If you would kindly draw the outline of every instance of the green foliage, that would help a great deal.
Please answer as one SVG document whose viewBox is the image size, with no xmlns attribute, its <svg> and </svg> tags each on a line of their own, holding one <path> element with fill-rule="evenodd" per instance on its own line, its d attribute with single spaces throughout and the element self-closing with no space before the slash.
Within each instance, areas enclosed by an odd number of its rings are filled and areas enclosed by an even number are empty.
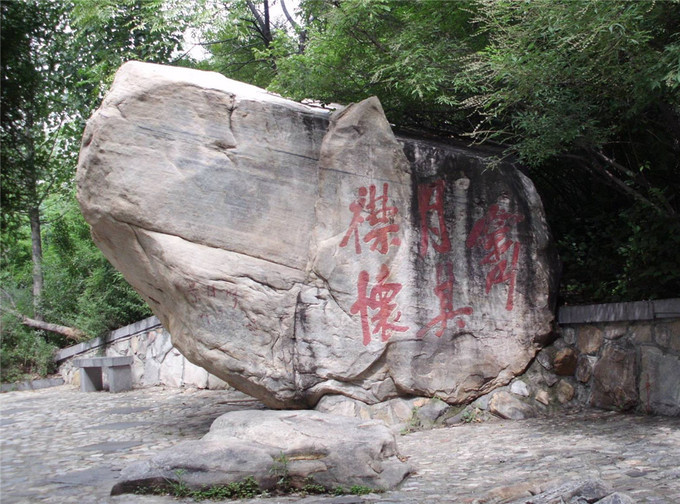
<svg viewBox="0 0 680 504">
<path fill-rule="evenodd" d="M 533 2 L 500 2 L 481 0 L 477 21 L 489 37 L 489 46 L 475 55 L 473 64 L 481 73 L 484 88 L 475 97 L 485 114 L 489 128 L 497 138 L 512 143 L 525 161 L 537 165 L 555 156 L 574 150 L 599 150 L 630 126 L 630 121 L 651 121 L 649 106 L 668 99 L 678 104 L 677 97 L 670 94 L 666 81 L 670 68 L 659 62 L 666 51 L 674 52 L 671 43 L 676 34 L 679 4 L 649 1 L 629 2 L 554 1 L 540 0 Z M 665 26 L 674 17 L 676 26 Z"/>
<path fill-rule="evenodd" d="M 88 49 L 79 53 L 76 59 L 79 97 L 86 101 L 85 105 L 91 107 L 97 103 L 112 82 L 114 73 L 123 62 L 134 60 L 155 63 L 169 63 L 182 46 L 184 32 L 198 16 L 198 10 L 202 8 L 205 2 L 201 0 L 195 0 L 189 3 L 177 0 L 73 0 L 73 9 L 71 20 L 74 30 L 74 45 Z"/>
<path fill-rule="evenodd" d="M 203 35 L 210 42 L 205 46 L 211 56 L 206 68 L 218 71 L 230 78 L 267 88 L 278 71 L 277 64 L 300 50 L 299 33 L 295 34 L 295 27 L 286 20 L 275 17 L 271 9 L 275 3 L 270 0 L 228 0 L 213 8 L 215 17 L 220 20 L 204 28 Z"/>
<path fill-rule="evenodd" d="M 183 32 L 193 11 L 184 2 L 165 0 L 86 1 L 82 0 L 18 0 L 0 3 L 2 22 L 2 77 L 1 139 L 2 267 L 3 305 L 15 314 L 3 309 L 2 344 L 3 379 L 16 378 L 23 373 L 45 373 L 48 369 L 48 348 L 72 343 L 53 333 L 32 332 L 17 323 L 19 313 L 65 326 L 75 326 L 94 336 L 150 314 L 145 304 L 94 246 L 73 197 L 75 167 L 85 118 L 91 113 L 119 65 L 129 59 L 168 62 L 182 42 Z"/>
<path fill-rule="evenodd" d="M 481 415 L 482 417 L 482 411 L 478 408 L 467 407 L 461 416 L 462 421 L 465 423 L 470 423 L 481 422 L 482 420 Z"/>
<path fill-rule="evenodd" d="M 216 485 L 201 489 L 193 489 L 183 480 L 184 470 L 180 469 L 175 471 L 176 478 L 166 480 L 165 484 L 159 485 L 154 485 L 147 487 L 143 486 L 136 489 L 135 493 L 139 495 L 151 494 L 154 495 L 169 495 L 179 498 L 190 498 L 196 501 L 209 500 L 242 499 L 257 497 L 263 493 L 255 479 L 250 476 L 239 482 L 234 482 L 224 485 Z"/>
<path fill-rule="evenodd" d="M 463 1 L 447 3 L 444 9 L 441 2 L 433 0 L 414 2 L 348 0 L 337 4 L 325 3 L 323 11 L 318 9 L 314 24 L 309 27 L 309 39 L 304 53 L 277 62 L 278 73 L 272 84 L 274 90 L 297 99 L 312 98 L 327 103 L 347 103 L 378 95 L 390 119 L 401 124 L 433 128 L 452 128 L 467 123 L 466 117 L 455 108 L 468 91 L 469 84 L 458 77 L 467 57 L 484 40 L 474 35 L 474 26 L 470 24 L 472 3 Z"/>
<path fill-rule="evenodd" d="M 77 111 L 70 107 L 68 89 L 75 84 L 63 69 L 69 38 L 64 29 L 67 22 L 67 4 L 58 1 L 46 3 L 36 1 L 4 2 L 0 4 L 2 23 L 0 50 L 2 55 L 1 90 L 2 94 L 0 152 L 2 169 L 0 173 L 3 239 L 16 230 L 32 211 L 38 209 L 48 196 L 57 194 L 64 195 L 70 191 L 78 141 L 73 135 L 77 127 Z"/>
<path fill-rule="evenodd" d="M 289 470 L 289 459 L 282 451 L 280 455 L 274 458 L 270 472 L 274 477 L 278 478 L 276 485 L 279 490 L 286 492 L 290 490 L 291 486 L 291 478 Z"/>
<path fill-rule="evenodd" d="M 3 313 L 0 321 L 2 328 L 0 335 L 0 377 L 3 382 L 11 382 L 20 381 L 27 378 L 42 377 L 54 371 L 55 364 L 53 359 L 54 351 L 58 348 L 56 344 L 51 343 L 42 335 L 22 325 L 16 317 Z"/>
<path fill-rule="evenodd" d="M 79 211 L 75 197 L 66 200 L 57 197 L 47 202 L 45 214 L 43 267 L 45 271 L 45 283 L 40 310 L 50 322 L 80 329 L 93 337 L 151 315 L 146 304 L 104 257 L 91 240 L 89 228 Z M 36 332 L 21 325 L 15 315 L 7 313 L 3 315 L 2 335 L 3 379 L 18 379 L 22 373 L 43 374 L 51 370 L 44 359 L 51 360 L 47 347 L 52 349 L 74 343 L 55 333 Z M 31 313 L 31 260 L 27 226 L 23 225 L 14 235 L 16 239 L 12 243 L 3 242 L 2 269 L 3 303 L 14 303 L 19 313 Z"/>
<path fill-rule="evenodd" d="M 314 494 L 324 494 L 328 492 L 328 490 L 325 486 L 315 483 L 311 477 L 308 477 L 305 482 L 300 489 L 299 493 L 303 495 Z"/>
<path fill-rule="evenodd" d="M 46 272 L 45 313 L 49 315 L 49 319 L 80 328 L 93 337 L 151 315 L 150 309 L 113 266 L 107 261 L 91 239 L 89 227 L 85 222 L 73 196 L 69 201 L 53 211 L 59 211 L 59 215 L 45 233 L 45 257 L 44 261 Z"/>
<path fill-rule="evenodd" d="M 560 230 L 559 246 L 565 271 L 561 294 L 564 299 L 574 303 L 589 303 L 677 297 L 680 287 L 680 224 L 676 219 L 650 211 L 639 203 L 622 211 L 618 205 L 608 208 L 604 203 L 588 215 L 572 216 L 553 223 L 553 227 Z M 576 221 L 575 229 L 565 229 L 565 225 Z M 593 279 L 594 271 L 598 275 Z"/>
<path fill-rule="evenodd" d="M 354 485 L 349 488 L 349 493 L 353 495 L 366 495 L 375 491 L 374 489 L 361 485 Z"/>
</svg>

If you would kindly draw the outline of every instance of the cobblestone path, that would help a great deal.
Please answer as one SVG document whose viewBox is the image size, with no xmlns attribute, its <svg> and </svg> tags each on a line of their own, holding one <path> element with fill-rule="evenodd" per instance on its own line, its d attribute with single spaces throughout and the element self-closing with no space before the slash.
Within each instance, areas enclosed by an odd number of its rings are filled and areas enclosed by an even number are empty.
<svg viewBox="0 0 680 504">
<path fill-rule="evenodd" d="M 318 503 L 362 502 L 388 504 L 463 503 L 499 503 L 526 496 L 570 480 L 588 477 L 599 478 L 642 503 L 680 503 L 680 418 L 648 417 L 587 410 L 576 414 L 520 421 L 496 421 L 410 433 L 398 438 L 401 454 L 409 458 L 416 471 L 398 490 L 361 497 L 286 497 L 239 501 L 243 504 Z M 102 392 L 84 394 L 69 385 L 35 391 L 0 394 L 0 502 L 4 504 L 25 503 L 121 503 L 166 504 L 183 501 L 168 497 L 108 496 L 123 466 L 182 441 L 203 437 L 216 417 L 234 409 L 261 408 L 260 403 L 235 392 L 156 388 L 142 389 L 116 394 Z"/>
</svg>

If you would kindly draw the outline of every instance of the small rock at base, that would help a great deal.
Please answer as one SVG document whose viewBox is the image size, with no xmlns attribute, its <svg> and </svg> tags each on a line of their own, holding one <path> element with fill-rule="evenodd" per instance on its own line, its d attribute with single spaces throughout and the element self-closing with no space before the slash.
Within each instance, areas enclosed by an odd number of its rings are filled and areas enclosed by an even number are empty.
<svg viewBox="0 0 680 504">
<path fill-rule="evenodd" d="M 517 380 L 512 383 L 510 387 L 510 391 L 514 394 L 525 397 L 529 397 L 530 393 L 527 385 L 524 381 Z"/>
</svg>

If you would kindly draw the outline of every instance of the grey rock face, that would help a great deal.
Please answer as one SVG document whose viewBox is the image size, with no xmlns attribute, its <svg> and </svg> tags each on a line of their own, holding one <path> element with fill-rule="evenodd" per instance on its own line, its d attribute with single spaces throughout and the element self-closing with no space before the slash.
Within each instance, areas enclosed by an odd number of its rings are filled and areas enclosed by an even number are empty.
<svg viewBox="0 0 680 504">
<path fill-rule="evenodd" d="M 636 371 L 637 367 L 635 351 L 620 348 L 613 346 L 608 346 L 603 349 L 602 355 L 595 365 L 593 371 L 593 380 L 591 402 L 592 406 L 603 408 L 626 410 L 635 407 L 638 401 L 638 391 L 636 387 Z"/>
<path fill-rule="evenodd" d="M 680 358 L 670 355 L 665 355 L 657 348 L 643 348 L 641 355 L 641 379 L 639 385 L 639 396 L 644 410 L 648 412 L 655 412 L 666 415 L 673 416 L 680 416 Z"/>
<path fill-rule="evenodd" d="M 377 489 L 392 489 L 411 472 L 410 466 L 399 460 L 394 435 L 382 422 L 330 415 L 314 411 L 245 411 L 230 412 L 216 419 L 209 432 L 200 440 L 181 443 L 156 455 L 147 461 L 134 463 L 122 471 L 120 481 L 113 489 L 112 494 L 131 492 L 140 485 L 145 485 L 166 481 L 181 481 L 191 488 L 203 488 L 241 481 L 252 476 L 263 489 L 273 489 L 281 477 L 286 477 L 292 486 L 299 488 L 311 480 L 329 489 L 359 485 Z"/>
<path fill-rule="evenodd" d="M 547 491 L 538 494 L 530 498 L 520 499 L 512 502 L 511 504 L 547 504 L 570 503 L 578 504 L 585 503 L 594 503 L 599 502 L 604 498 L 612 493 L 610 488 L 604 481 L 597 479 L 586 479 L 567 482 Z"/>
<path fill-rule="evenodd" d="M 119 70 L 114 85 L 85 130 L 77 177 L 79 202 L 97 245 L 148 302 L 187 359 L 272 407 L 310 407 L 327 394 L 339 394 L 371 404 L 402 396 L 437 396 L 449 403 L 463 403 L 507 383 L 524 370 L 551 333 L 557 265 L 539 197 L 530 181 L 510 164 L 488 169 L 489 154 L 431 139 L 394 136 L 377 99 L 372 98 L 331 115 L 325 110 L 304 106 L 212 73 L 131 62 Z"/>
<path fill-rule="evenodd" d="M 493 394 L 492 398 L 489 402 L 489 411 L 494 414 L 502 418 L 516 420 L 535 417 L 537 412 L 531 405 L 521 400 L 511 393 L 502 390 Z"/>
</svg>

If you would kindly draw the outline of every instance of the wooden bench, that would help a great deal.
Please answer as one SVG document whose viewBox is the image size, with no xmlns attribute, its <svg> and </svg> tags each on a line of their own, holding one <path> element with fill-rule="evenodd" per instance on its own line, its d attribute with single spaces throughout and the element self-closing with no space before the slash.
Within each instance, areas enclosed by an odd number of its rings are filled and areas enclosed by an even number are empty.
<svg viewBox="0 0 680 504">
<path fill-rule="evenodd" d="M 103 372 L 106 370 L 110 392 L 118 392 L 132 390 L 132 376 L 131 365 L 133 361 L 133 356 L 123 356 L 119 357 L 98 357 L 74 359 L 74 366 L 81 368 L 81 391 L 86 392 L 99 391 L 103 389 Z"/>
</svg>

